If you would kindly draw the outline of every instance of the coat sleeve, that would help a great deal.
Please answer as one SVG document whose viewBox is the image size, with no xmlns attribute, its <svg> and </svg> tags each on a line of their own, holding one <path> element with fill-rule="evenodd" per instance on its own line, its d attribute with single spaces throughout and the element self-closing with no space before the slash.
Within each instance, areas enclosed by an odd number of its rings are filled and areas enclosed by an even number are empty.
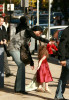
<svg viewBox="0 0 69 100">
<path fill-rule="evenodd" d="M 34 66 L 34 62 L 31 56 L 31 54 L 29 50 L 29 54 L 30 66 Z"/>
<path fill-rule="evenodd" d="M 39 36 L 37 36 L 33 33 L 34 32 L 30 30 L 29 33 L 30 31 L 29 35 L 30 33 L 30 37 L 32 37 L 37 40 L 39 40 L 46 43 L 49 43 L 49 40 L 41 37 Z"/>
<path fill-rule="evenodd" d="M 58 58 L 61 62 L 62 61 L 66 60 L 65 55 L 66 57 L 66 49 L 67 37 L 67 33 L 68 33 L 67 29 L 65 29 L 62 34 L 61 37 L 60 42 L 58 48 Z"/>
<path fill-rule="evenodd" d="M 3 35 L 3 39 L 4 39 L 8 40 L 8 36 L 5 28 L 3 25 L 4 34 Z"/>
<path fill-rule="evenodd" d="M 34 66 L 34 62 L 31 55 L 28 45 L 25 45 L 28 53 L 28 55 L 30 62 L 30 66 Z"/>
</svg>

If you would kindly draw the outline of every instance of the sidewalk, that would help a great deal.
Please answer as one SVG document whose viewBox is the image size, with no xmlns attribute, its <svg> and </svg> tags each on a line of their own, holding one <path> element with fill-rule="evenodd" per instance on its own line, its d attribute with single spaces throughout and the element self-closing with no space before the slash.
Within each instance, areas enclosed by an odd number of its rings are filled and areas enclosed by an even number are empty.
<svg viewBox="0 0 69 100">
<path fill-rule="evenodd" d="M 7 78 L 5 76 L 4 81 L 5 81 L 4 84 L 4 89 L 1 90 L 0 88 L 0 100 L 54 100 L 55 93 L 57 85 L 61 70 L 61 66 L 59 65 L 57 60 L 53 58 L 50 58 L 49 60 L 49 64 L 50 68 L 53 78 L 53 82 L 51 82 L 50 81 L 49 86 L 51 90 L 51 94 L 49 93 L 45 93 L 34 91 L 29 92 L 29 94 L 28 95 L 24 95 L 19 93 L 18 94 L 14 92 L 14 86 L 15 80 L 17 69 L 17 67 L 14 61 L 13 62 L 11 57 L 8 57 L 8 60 L 11 71 L 11 72 L 15 75 Z M 37 54 L 35 54 L 34 56 L 33 54 L 33 58 L 35 63 L 35 69 L 32 71 L 30 66 L 28 66 L 30 65 L 26 66 L 26 85 L 30 83 L 36 71 L 36 68 L 38 64 L 37 59 Z M 68 88 L 69 90 L 69 86 L 68 84 L 65 92 L 64 95 L 65 98 L 69 99 L 69 92 Z"/>
</svg>

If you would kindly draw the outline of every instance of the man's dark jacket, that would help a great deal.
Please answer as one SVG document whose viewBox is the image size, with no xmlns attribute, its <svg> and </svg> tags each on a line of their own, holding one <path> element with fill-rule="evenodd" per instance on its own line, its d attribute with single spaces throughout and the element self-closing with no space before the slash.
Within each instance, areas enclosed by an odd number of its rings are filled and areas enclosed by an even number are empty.
<svg viewBox="0 0 69 100">
<path fill-rule="evenodd" d="M 7 41 L 7 35 L 6 30 L 4 26 L 3 25 L 1 30 L 0 28 L 0 41 L 6 39 Z M 5 45 L 0 44 L 0 47 L 3 47 Z"/>
<path fill-rule="evenodd" d="M 60 61 L 63 61 L 69 59 L 69 27 L 67 27 L 67 28 L 63 30 L 63 32 L 61 36 L 60 42 L 58 48 L 58 57 Z"/>
</svg>

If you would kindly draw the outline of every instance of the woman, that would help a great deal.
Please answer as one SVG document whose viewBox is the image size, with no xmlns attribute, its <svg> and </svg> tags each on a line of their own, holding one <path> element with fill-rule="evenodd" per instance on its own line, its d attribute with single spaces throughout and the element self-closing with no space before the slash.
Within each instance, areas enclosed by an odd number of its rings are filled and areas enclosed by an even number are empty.
<svg viewBox="0 0 69 100">
<path fill-rule="evenodd" d="M 25 94 L 26 94 L 25 89 L 25 65 L 20 59 L 20 49 L 21 45 L 23 45 L 27 46 L 27 50 L 29 51 L 29 58 L 31 59 L 30 62 L 31 68 L 34 69 L 34 63 L 31 56 L 29 48 L 29 42 L 31 37 L 36 38 L 34 39 L 40 40 L 47 43 L 50 42 L 46 39 L 41 38 L 40 36 L 42 32 L 42 28 L 38 26 L 32 28 L 32 30 L 28 28 L 27 23 L 26 17 L 24 16 L 20 18 L 21 20 L 24 19 L 26 20 L 23 20 L 22 24 L 24 28 L 23 30 L 22 28 L 22 30 L 17 33 L 19 34 L 16 34 L 12 40 L 11 40 L 9 44 L 8 49 L 10 53 L 18 67 L 18 68 L 15 84 L 15 92 L 19 92 Z"/>
</svg>

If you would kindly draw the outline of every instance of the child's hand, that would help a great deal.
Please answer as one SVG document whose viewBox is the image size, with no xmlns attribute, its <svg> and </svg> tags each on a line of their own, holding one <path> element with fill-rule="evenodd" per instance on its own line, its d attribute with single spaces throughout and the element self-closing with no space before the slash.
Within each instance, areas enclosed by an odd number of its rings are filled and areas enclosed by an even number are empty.
<svg viewBox="0 0 69 100">
<path fill-rule="evenodd" d="M 34 70 L 34 66 L 31 66 L 31 69 Z"/>
</svg>

